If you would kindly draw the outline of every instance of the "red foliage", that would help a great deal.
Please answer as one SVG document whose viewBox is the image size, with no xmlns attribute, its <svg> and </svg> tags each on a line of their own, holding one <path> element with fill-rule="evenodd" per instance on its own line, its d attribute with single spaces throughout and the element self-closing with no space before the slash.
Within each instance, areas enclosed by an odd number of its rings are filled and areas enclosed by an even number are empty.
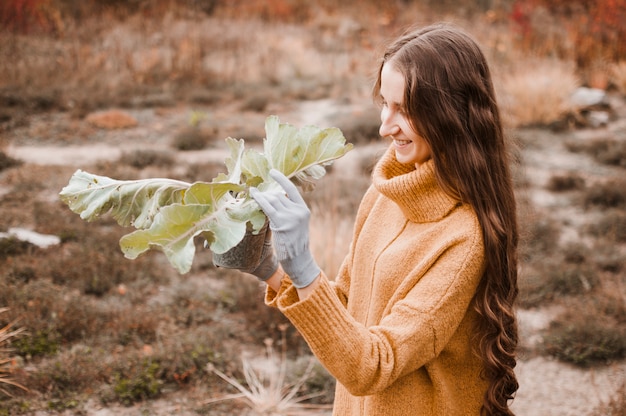
<svg viewBox="0 0 626 416">
<path fill-rule="evenodd" d="M 226 15 L 231 14 L 240 17 L 255 16 L 267 21 L 298 22 L 304 22 L 309 18 L 311 5 L 307 1 L 299 0 L 257 0 L 253 1 L 245 0 L 230 0 L 228 1 L 221 1 L 221 7 Z"/>
<path fill-rule="evenodd" d="M 520 1 L 516 1 L 513 5 L 511 14 L 511 18 L 516 25 L 523 37 L 528 37 L 532 29 L 531 26 L 530 12 L 528 8 Z"/>
<path fill-rule="evenodd" d="M 0 26 L 14 32 L 21 33 L 28 33 L 39 30 L 48 31 L 51 29 L 50 22 L 46 13 L 50 6 L 50 0 L 5 0 L 0 3 Z"/>
<path fill-rule="evenodd" d="M 613 62 L 626 59 L 626 0 L 516 0 L 513 4 L 510 17 L 520 34 L 522 47 L 531 48 L 540 48 L 541 42 L 546 40 L 541 37 L 542 28 L 533 26 L 533 15 L 541 9 L 550 14 L 554 22 L 563 28 L 567 36 L 566 40 L 573 44 L 573 50 L 568 51 L 581 69 L 587 67 L 596 60 L 602 60 Z"/>
</svg>

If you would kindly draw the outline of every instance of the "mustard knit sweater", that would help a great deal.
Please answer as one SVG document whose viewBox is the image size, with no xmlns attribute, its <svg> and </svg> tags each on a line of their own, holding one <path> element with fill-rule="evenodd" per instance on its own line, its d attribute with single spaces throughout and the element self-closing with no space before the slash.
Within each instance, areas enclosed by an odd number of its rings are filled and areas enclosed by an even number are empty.
<svg viewBox="0 0 626 416">
<path fill-rule="evenodd" d="M 478 415 L 487 385 L 480 377 L 481 362 L 471 349 L 475 342 L 472 331 L 477 314 L 470 305 L 483 271 L 484 249 L 479 223 L 472 208 L 456 201 L 443 192 L 435 180 L 433 161 L 418 167 L 398 163 L 391 147 L 380 160 L 373 173 L 373 183 L 364 196 L 357 214 L 352 244 L 336 279 L 331 281 L 323 274 L 319 285 L 307 299 L 301 302 L 289 279 L 285 278 L 278 293 L 268 287 L 265 303 L 279 308 L 301 333 L 318 359 L 337 380 L 333 416 L 365 416 Z"/>
</svg>

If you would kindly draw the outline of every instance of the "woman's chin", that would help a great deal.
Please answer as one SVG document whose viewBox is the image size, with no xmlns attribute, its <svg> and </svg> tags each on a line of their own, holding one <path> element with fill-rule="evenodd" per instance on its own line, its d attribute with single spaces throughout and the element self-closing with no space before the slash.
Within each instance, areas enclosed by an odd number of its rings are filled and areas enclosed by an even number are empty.
<svg viewBox="0 0 626 416">
<path fill-rule="evenodd" d="M 401 163 L 406 164 L 410 164 L 414 163 L 414 157 L 411 155 L 396 148 L 395 153 L 396 160 Z"/>
</svg>

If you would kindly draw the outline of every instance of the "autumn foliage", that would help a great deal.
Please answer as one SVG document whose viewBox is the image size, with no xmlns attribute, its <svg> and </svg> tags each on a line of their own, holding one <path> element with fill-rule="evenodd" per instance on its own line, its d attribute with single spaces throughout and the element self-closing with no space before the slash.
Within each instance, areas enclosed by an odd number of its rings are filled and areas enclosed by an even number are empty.
<svg viewBox="0 0 626 416">
<path fill-rule="evenodd" d="M 626 0 L 514 0 L 511 10 L 511 19 L 519 35 L 520 44 L 523 48 L 574 60 L 580 69 L 587 68 L 599 62 L 617 62 L 626 59 Z"/>
<path fill-rule="evenodd" d="M 23 33 L 29 33 L 33 31 L 44 29 L 49 30 L 51 26 L 50 18 L 48 14 L 50 7 L 50 0 L 7 0 L 0 3 L 0 26 L 14 32 Z"/>
</svg>

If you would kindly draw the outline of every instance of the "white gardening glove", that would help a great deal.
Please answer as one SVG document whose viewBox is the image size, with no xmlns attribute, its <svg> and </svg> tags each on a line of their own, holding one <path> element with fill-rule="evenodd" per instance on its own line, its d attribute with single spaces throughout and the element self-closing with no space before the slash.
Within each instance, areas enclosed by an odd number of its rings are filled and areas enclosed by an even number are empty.
<svg viewBox="0 0 626 416">
<path fill-rule="evenodd" d="M 283 189 L 279 190 L 261 192 L 254 188 L 250 189 L 250 194 L 260 206 L 270 221 L 270 226 L 273 236 L 273 242 L 277 257 L 284 270 L 288 274 L 296 288 L 304 288 L 312 283 L 321 271 L 312 256 L 309 249 L 309 227 L 310 211 L 295 185 L 283 174 L 273 168 L 269 174 Z"/>
</svg>

